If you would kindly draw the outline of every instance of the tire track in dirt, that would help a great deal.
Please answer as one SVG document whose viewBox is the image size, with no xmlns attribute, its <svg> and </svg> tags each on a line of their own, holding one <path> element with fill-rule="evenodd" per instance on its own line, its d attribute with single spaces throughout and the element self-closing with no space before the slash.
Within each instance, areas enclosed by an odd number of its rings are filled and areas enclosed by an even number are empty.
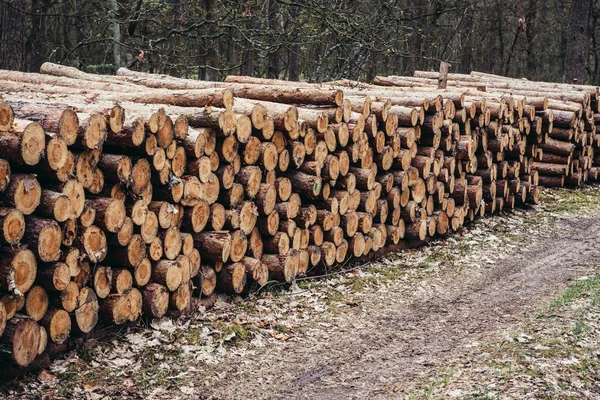
<svg viewBox="0 0 600 400">
<path fill-rule="evenodd" d="M 594 263 L 600 255 L 600 219 L 580 218 L 558 220 L 531 235 L 530 240 L 504 256 L 502 260 L 476 268 L 467 267 L 459 271 L 448 269 L 439 276 L 420 282 L 417 289 L 391 291 L 387 293 L 369 295 L 363 311 L 346 316 L 348 323 L 325 329 L 312 337 L 274 347 L 268 346 L 257 353 L 257 357 L 231 369 L 214 396 L 226 398 L 250 396 L 264 398 L 295 398 L 326 399 L 380 397 L 398 398 L 403 391 L 424 376 L 431 376 L 449 360 L 465 352 L 466 348 L 494 335 L 499 335 L 521 320 L 523 314 L 536 311 L 577 278 L 595 272 Z"/>
</svg>

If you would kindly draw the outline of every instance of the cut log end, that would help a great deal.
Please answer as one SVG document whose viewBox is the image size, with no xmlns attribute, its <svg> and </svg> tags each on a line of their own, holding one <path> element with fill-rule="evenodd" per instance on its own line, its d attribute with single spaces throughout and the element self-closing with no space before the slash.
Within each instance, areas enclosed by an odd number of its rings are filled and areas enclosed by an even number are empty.
<svg viewBox="0 0 600 400">
<path fill-rule="evenodd" d="M 39 326 L 34 320 L 25 317 L 13 318 L 7 327 L 4 335 L 12 344 L 12 357 L 16 364 L 21 367 L 25 367 L 31 364 L 37 356 L 40 345 L 41 338 Z"/>
<path fill-rule="evenodd" d="M 5 215 L 2 219 L 2 236 L 4 240 L 7 244 L 13 245 L 18 243 L 23 237 L 25 230 L 25 219 L 22 213 L 15 209 L 6 209 Z"/>
<path fill-rule="evenodd" d="M 68 151 L 67 144 L 65 140 L 61 137 L 58 136 L 51 139 L 48 143 L 46 147 L 46 159 L 49 165 L 52 170 L 57 171 L 61 169 L 67 163 Z"/>
<path fill-rule="evenodd" d="M 75 311 L 75 319 L 77 327 L 82 333 L 89 333 L 96 325 L 98 321 L 98 314 L 99 308 L 98 299 L 94 291 L 88 287 L 84 287 L 79 291 L 78 302 L 79 306 Z"/>
<path fill-rule="evenodd" d="M 32 123 L 27 125 L 22 134 L 21 139 L 21 155 L 25 164 L 30 165 L 35 165 L 39 163 L 45 150 L 45 134 L 42 126 L 38 123 Z M 52 168 L 56 170 L 66 162 L 66 142 L 57 139 L 55 142 L 61 145 L 62 165 L 58 166 L 50 164 Z M 49 162 L 52 159 L 48 158 Z M 50 141 L 52 144 L 53 140 Z"/>
<path fill-rule="evenodd" d="M 15 184 L 14 191 L 13 202 L 16 208 L 24 214 L 29 215 L 33 213 L 40 203 L 42 190 L 40 185 L 37 179 L 30 175 L 22 175 L 18 176 L 14 176 L 11 182 L 11 185 Z"/>
<path fill-rule="evenodd" d="M 12 109 L 10 105 L 4 101 L 0 101 L 0 131 L 10 131 L 14 120 L 14 114 Z"/>
<path fill-rule="evenodd" d="M 47 313 L 42 322 L 42 324 L 45 328 L 51 341 L 56 344 L 62 344 L 68 339 L 70 334 L 72 325 L 70 316 L 65 310 L 55 309 Z"/>
</svg>

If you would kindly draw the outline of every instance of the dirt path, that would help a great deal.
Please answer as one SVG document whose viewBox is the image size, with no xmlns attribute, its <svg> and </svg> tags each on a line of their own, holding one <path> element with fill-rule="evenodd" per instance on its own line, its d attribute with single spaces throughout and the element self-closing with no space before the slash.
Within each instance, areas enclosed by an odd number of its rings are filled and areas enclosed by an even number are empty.
<svg viewBox="0 0 600 400">
<path fill-rule="evenodd" d="M 241 397 L 336 399 L 343 398 L 364 398 L 376 396 L 396 398 L 421 377 L 430 376 L 448 360 L 461 354 L 465 349 L 492 335 L 500 335 L 520 320 L 524 313 L 535 311 L 577 278 L 593 272 L 594 264 L 600 255 L 600 219 L 563 219 L 533 234 L 526 243 L 514 243 L 516 248 L 506 250 L 504 261 L 494 262 L 491 258 L 499 254 L 483 254 L 493 262 L 482 263 L 480 268 L 467 268 L 458 274 L 452 270 L 417 284 L 417 288 L 377 293 L 362 304 L 363 310 L 340 320 L 344 322 L 326 328 L 305 340 L 277 348 L 268 347 L 254 355 L 251 360 L 234 359 L 229 362 L 225 379 L 213 381 L 210 385 L 212 394 L 222 398 Z"/>
</svg>

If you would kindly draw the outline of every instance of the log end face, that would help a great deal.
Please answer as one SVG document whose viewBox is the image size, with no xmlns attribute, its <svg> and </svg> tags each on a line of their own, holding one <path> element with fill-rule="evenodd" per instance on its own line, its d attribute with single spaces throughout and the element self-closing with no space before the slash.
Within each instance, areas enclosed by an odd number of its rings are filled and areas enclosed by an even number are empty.
<svg viewBox="0 0 600 400">
<path fill-rule="evenodd" d="M 223 241 L 223 246 L 221 256 L 221 258 L 223 262 L 227 262 L 229 259 L 231 251 L 232 244 L 232 240 L 231 235 L 228 234 L 226 238 Z"/>
<path fill-rule="evenodd" d="M 74 213 L 72 207 L 71 201 L 67 195 L 60 195 L 56 200 L 54 206 L 53 215 L 55 220 L 59 222 L 63 222 L 72 217 Z"/>
<path fill-rule="evenodd" d="M 112 132 L 116 133 L 120 133 L 123 128 L 123 125 L 125 116 L 125 112 L 124 108 L 118 105 L 114 105 L 110 110 L 108 115 L 109 119 L 109 127 Z"/>
<path fill-rule="evenodd" d="M 60 257 L 61 252 L 60 247 L 62 243 L 62 231 L 56 222 L 52 221 L 52 223 L 46 224 L 39 233 L 38 247 L 37 251 L 42 261 L 47 262 L 57 261 Z"/>
<path fill-rule="evenodd" d="M 8 318 L 9 317 L 6 309 L 3 302 L 0 301 L 0 338 L 4 332 Z"/>
<path fill-rule="evenodd" d="M 45 149 L 45 134 L 42 126 L 38 123 L 30 123 L 25 128 L 21 137 L 21 154 L 25 163 L 32 166 L 38 164 L 42 156 Z M 66 162 L 66 154 L 63 163 Z M 66 153 L 66 144 L 64 149 Z"/>
<path fill-rule="evenodd" d="M 84 133 L 84 143 L 87 148 L 92 150 L 100 148 L 104 142 L 106 135 L 106 129 L 107 129 L 105 117 L 102 114 L 98 113 L 97 114 L 93 114 L 90 118 L 87 126 Z"/>
<path fill-rule="evenodd" d="M 25 220 L 23 215 L 19 210 L 13 209 L 8 213 L 4 219 L 2 228 L 2 232 L 4 240 L 11 245 L 19 242 L 21 238 L 23 238 L 25 231 Z"/>
<path fill-rule="evenodd" d="M 11 282 L 9 282 L 9 290 L 13 290 L 17 294 L 25 294 L 32 286 L 35 280 L 37 272 L 37 262 L 34 253 L 28 249 L 18 250 L 11 263 L 14 273 Z"/>
<path fill-rule="evenodd" d="M 49 140 L 46 146 L 46 158 L 51 169 L 57 171 L 63 167 L 64 167 L 67 162 L 68 154 L 68 149 L 66 141 L 61 137 L 56 136 Z"/>
<path fill-rule="evenodd" d="M 0 159 L 0 192 L 3 192 L 7 187 L 10 181 L 11 174 L 11 170 L 10 165 L 8 161 L 3 159 Z"/>
<path fill-rule="evenodd" d="M 38 180 L 32 176 L 18 182 L 14 198 L 15 207 L 24 214 L 29 215 L 33 213 L 40 203 L 42 190 Z"/>
<path fill-rule="evenodd" d="M 151 176 L 151 170 L 150 163 L 145 159 L 139 159 L 132 168 L 131 177 L 132 182 L 131 189 L 135 195 L 141 195 L 143 191 L 147 186 Z"/>
<path fill-rule="evenodd" d="M 233 289 L 235 293 L 241 293 L 244 289 L 246 282 L 247 278 L 246 269 L 242 263 L 237 262 L 233 265 L 233 269 L 231 273 L 231 280 Z"/>
<path fill-rule="evenodd" d="M 108 231 L 112 233 L 116 233 L 121 228 L 125 221 L 126 215 L 126 211 L 125 206 L 123 201 L 114 199 L 108 206 L 105 213 L 105 224 Z"/>
<path fill-rule="evenodd" d="M 169 301 L 169 293 L 166 287 L 158 284 L 150 284 L 143 293 L 143 312 L 148 315 L 159 318 L 165 315 L 168 309 Z"/>
<path fill-rule="evenodd" d="M 151 278 L 151 262 L 149 258 L 144 258 L 140 264 L 135 268 L 133 276 L 135 282 L 137 286 L 141 287 L 147 285 Z"/>
<path fill-rule="evenodd" d="M 299 263 L 299 258 L 297 250 L 291 250 L 286 258 L 284 262 L 284 277 L 286 282 L 292 282 L 296 277 L 298 269 Z"/>
<path fill-rule="evenodd" d="M 157 215 L 152 211 L 148 211 L 145 219 L 140 229 L 141 236 L 145 243 L 149 244 L 153 241 L 156 236 L 159 227 L 159 223 Z"/>
<path fill-rule="evenodd" d="M 60 297 L 61 303 L 62 308 L 68 312 L 73 312 L 77 308 L 79 299 L 79 288 L 76 282 L 70 281 L 68 284 L 66 289 L 62 292 Z"/>
<path fill-rule="evenodd" d="M 14 120 L 14 114 L 11 106 L 3 100 L 0 104 L 0 131 L 10 131 Z"/>
<path fill-rule="evenodd" d="M 139 265 L 146 256 L 146 245 L 141 235 L 133 235 L 127 247 L 127 253 L 128 261 L 130 265 L 135 266 Z"/>
<path fill-rule="evenodd" d="M 131 288 L 128 294 L 129 306 L 130 312 L 128 318 L 129 322 L 134 322 L 141 316 L 143 304 L 143 297 L 140 291 L 136 288 Z"/>
<path fill-rule="evenodd" d="M 79 120 L 76 113 L 71 109 L 65 109 L 61 115 L 59 122 L 59 132 L 60 136 L 64 139 L 69 146 L 75 143 L 79 126 Z"/>
<path fill-rule="evenodd" d="M 71 278 L 70 270 L 69 266 L 65 263 L 58 263 L 54 271 L 52 278 L 53 287 L 58 291 L 64 291 L 67 287 Z"/>
<path fill-rule="evenodd" d="M 35 359 L 37 357 L 41 339 L 40 330 L 38 324 L 29 318 L 24 320 L 20 321 L 13 335 L 12 352 L 13 358 L 18 366 L 25 367 L 31 364 Z"/>
<path fill-rule="evenodd" d="M 252 122 L 250 118 L 242 114 L 237 116 L 236 121 L 236 135 L 240 143 L 247 143 L 252 135 Z"/>
<path fill-rule="evenodd" d="M 336 89 L 334 93 L 334 101 L 337 106 L 342 106 L 344 102 L 344 94 L 342 90 L 338 89 Z"/>
<path fill-rule="evenodd" d="M 88 227 L 83 234 L 83 238 L 84 248 L 89 259 L 92 263 L 101 262 L 106 256 L 107 248 L 107 244 L 106 237 L 104 233 L 101 229 L 96 226 L 92 226 Z"/>
<path fill-rule="evenodd" d="M 166 280 L 167 287 L 170 291 L 174 291 L 181 285 L 183 276 L 181 264 L 177 263 L 167 269 Z"/>
<path fill-rule="evenodd" d="M 244 233 L 240 231 L 232 233 L 231 247 L 229 257 L 233 262 L 239 262 L 244 256 L 247 250 L 248 242 Z"/>
<path fill-rule="evenodd" d="M 81 289 L 79 296 L 79 306 L 75 311 L 75 320 L 80 331 L 84 333 L 89 333 L 96 325 L 98 321 L 98 316 L 99 306 L 96 294 L 89 288 L 85 287 Z"/>
<path fill-rule="evenodd" d="M 71 319 L 68 313 L 64 310 L 57 310 L 52 319 L 50 323 L 49 330 L 49 334 L 50 338 L 53 342 L 57 344 L 61 344 L 65 342 L 69 337 L 72 325 L 71 324 Z"/>
<path fill-rule="evenodd" d="M 38 286 L 33 286 L 27 293 L 26 297 L 25 308 L 27 315 L 31 317 L 35 321 L 39 321 L 43 318 L 47 311 L 49 302 L 48 295 L 42 287 Z"/>
</svg>

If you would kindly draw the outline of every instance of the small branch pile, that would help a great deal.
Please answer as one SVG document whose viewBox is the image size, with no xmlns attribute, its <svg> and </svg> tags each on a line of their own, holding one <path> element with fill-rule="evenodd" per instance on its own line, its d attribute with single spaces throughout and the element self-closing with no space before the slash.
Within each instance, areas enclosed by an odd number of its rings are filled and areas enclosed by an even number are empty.
<svg viewBox="0 0 600 400">
<path fill-rule="evenodd" d="M 423 72 L 414 77 L 378 77 L 372 86 L 344 80 L 322 85 L 231 76 L 224 82 L 205 82 L 120 70 L 116 76 L 100 76 L 53 64 L 44 64 L 40 75 L 0 70 L 0 222 L 2 226 L 0 268 L 0 348 L 20 367 L 61 349 L 69 338 L 90 334 L 101 320 L 111 326 L 146 317 L 179 316 L 192 310 L 199 300 L 214 299 L 214 290 L 235 295 L 275 280 L 285 282 L 321 270 L 330 270 L 350 260 L 413 244 L 460 229 L 466 221 L 529 203 L 538 203 L 541 186 L 577 185 L 599 177 L 593 154 L 599 143 L 595 123 L 600 120 L 597 88 L 523 81 L 482 74 L 448 76 L 448 89 L 438 89 L 437 74 Z"/>
</svg>

